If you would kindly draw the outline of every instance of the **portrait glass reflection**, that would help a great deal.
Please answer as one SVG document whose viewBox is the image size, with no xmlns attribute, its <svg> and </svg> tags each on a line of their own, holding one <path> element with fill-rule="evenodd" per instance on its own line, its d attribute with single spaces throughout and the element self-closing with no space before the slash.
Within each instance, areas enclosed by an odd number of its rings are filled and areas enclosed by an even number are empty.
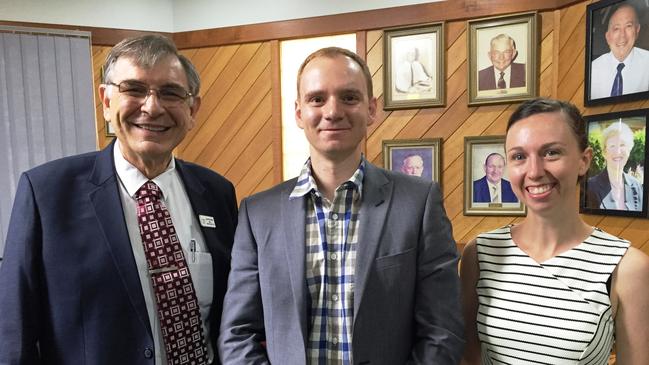
<svg viewBox="0 0 649 365">
<path fill-rule="evenodd" d="M 593 150 L 593 158 L 585 185 L 582 203 L 583 207 L 587 212 L 594 213 L 626 215 L 634 215 L 645 211 L 646 201 L 644 172 L 646 159 L 646 115 L 628 115 L 636 112 L 630 111 L 613 119 L 611 115 L 587 117 L 589 145 Z"/>
</svg>

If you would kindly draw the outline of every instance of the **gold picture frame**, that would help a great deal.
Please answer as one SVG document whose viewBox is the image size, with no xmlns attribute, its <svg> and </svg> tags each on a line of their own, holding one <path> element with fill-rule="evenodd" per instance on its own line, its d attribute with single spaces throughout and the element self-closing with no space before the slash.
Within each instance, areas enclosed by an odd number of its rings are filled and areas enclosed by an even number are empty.
<svg viewBox="0 0 649 365">
<path fill-rule="evenodd" d="M 507 179 L 505 146 L 505 136 L 478 136 L 476 137 L 465 137 L 464 142 L 464 215 L 518 216 L 526 215 L 526 207 L 514 194 L 510 183 Z M 494 186 L 498 189 L 493 194 L 491 190 Z M 500 165 L 500 173 L 492 169 L 497 170 Z"/>
<path fill-rule="evenodd" d="M 384 167 L 389 170 L 422 177 L 439 183 L 441 178 L 441 150 L 442 138 L 431 138 L 429 139 L 384 140 L 382 143 L 383 149 Z"/>
<path fill-rule="evenodd" d="M 468 104 L 472 106 L 487 104 L 508 103 L 528 100 L 538 96 L 538 37 L 537 12 L 479 19 L 466 22 L 469 33 L 468 42 Z"/>
<path fill-rule="evenodd" d="M 384 67 L 384 82 L 383 93 L 385 110 L 390 110 L 433 107 L 445 105 L 445 87 L 444 22 L 420 25 L 385 29 L 383 33 Z"/>
</svg>

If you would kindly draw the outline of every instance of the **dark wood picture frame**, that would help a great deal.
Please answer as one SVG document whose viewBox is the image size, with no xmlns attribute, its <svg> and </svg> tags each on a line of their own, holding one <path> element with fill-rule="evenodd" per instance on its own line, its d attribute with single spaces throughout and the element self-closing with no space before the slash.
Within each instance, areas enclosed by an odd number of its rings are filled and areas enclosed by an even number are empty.
<svg viewBox="0 0 649 365">
<path fill-rule="evenodd" d="M 634 110 L 586 116 L 586 130 L 588 134 L 589 144 L 593 151 L 593 158 L 588 174 L 581 180 L 580 199 L 580 213 L 636 217 L 647 217 L 647 179 L 644 173 L 648 154 L 646 143 L 647 137 L 647 124 L 649 120 L 649 109 Z M 610 177 L 622 176 L 624 200 L 624 208 L 617 207 Z"/>
<path fill-rule="evenodd" d="M 624 102 L 645 99 L 649 98 L 649 5 L 643 0 L 603 0 L 588 5 L 586 9 L 586 34 L 584 96 L 584 105 L 591 106 Z M 617 8 L 631 5 L 635 9 L 639 26 L 633 43 L 635 48 L 632 53 L 628 53 L 622 62 L 617 59 L 615 53 L 621 57 L 624 52 L 629 52 L 627 46 L 616 47 L 616 53 L 612 52 L 608 44 L 609 40 L 615 42 L 615 26 L 609 31 L 609 23 Z M 625 66 L 620 70 L 622 89 L 620 95 L 612 96 L 615 82 L 617 65 L 626 62 Z M 621 21 L 626 21 L 622 16 L 615 17 Z M 628 45 L 628 38 L 622 43 Z"/>
</svg>

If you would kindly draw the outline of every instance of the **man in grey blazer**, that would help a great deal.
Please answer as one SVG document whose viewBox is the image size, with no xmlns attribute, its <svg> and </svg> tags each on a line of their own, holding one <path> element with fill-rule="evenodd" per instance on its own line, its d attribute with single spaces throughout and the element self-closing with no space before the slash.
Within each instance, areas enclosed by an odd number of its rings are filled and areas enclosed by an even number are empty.
<svg viewBox="0 0 649 365">
<path fill-rule="evenodd" d="M 332 47 L 316 51 L 305 60 L 298 73 L 298 97 L 295 114 L 298 126 L 303 129 L 310 145 L 310 156 L 300 176 L 242 201 L 218 345 L 221 360 L 226 364 L 457 364 L 464 345 L 457 272 L 458 257 L 450 223 L 445 214 L 438 185 L 430 181 L 380 169 L 363 158 L 361 143 L 376 117 L 377 101 L 372 95 L 371 75 L 364 61 L 351 51 Z"/>
</svg>

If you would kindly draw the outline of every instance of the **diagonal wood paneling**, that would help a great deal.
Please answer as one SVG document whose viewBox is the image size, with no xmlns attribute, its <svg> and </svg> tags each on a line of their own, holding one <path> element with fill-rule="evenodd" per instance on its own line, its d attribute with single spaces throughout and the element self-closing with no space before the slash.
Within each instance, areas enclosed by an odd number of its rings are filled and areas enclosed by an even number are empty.
<svg viewBox="0 0 649 365">
<path fill-rule="evenodd" d="M 278 41 L 272 41 L 186 49 L 182 51 L 196 65 L 202 80 L 202 104 L 194 128 L 175 152 L 182 158 L 205 165 L 224 175 L 234 183 L 239 199 L 270 187 L 278 182 L 281 166 L 273 159 L 280 151 L 274 120 L 279 113 L 277 71 L 273 69 L 278 63 L 272 47 Z M 455 238 L 461 245 L 475 237 L 477 233 L 517 221 L 522 218 L 467 216 L 462 215 L 464 188 L 464 136 L 504 134 L 506 122 L 517 104 L 508 104 L 474 107 L 467 106 L 467 33 L 464 19 L 446 22 L 445 34 L 446 82 L 446 107 L 383 112 L 383 39 L 381 30 L 367 30 L 359 39 L 365 39 L 365 54 L 374 82 L 373 90 L 380 107 L 377 120 L 368 130 L 365 149 L 367 158 L 377 165 L 383 165 L 382 140 L 442 137 L 442 188 L 446 210 L 453 225 Z M 649 107 L 649 100 L 590 108 L 583 108 L 584 51 L 586 6 L 591 1 L 582 1 L 568 7 L 540 12 L 539 81 L 539 95 L 555 97 L 573 102 L 586 114 L 592 114 Z M 649 253 L 649 230 L 645 229 L 647 220 L 589 215 L 583 215 L 587 222 L 632 241 L 634 245 Z M 99 83 L 99 70 L 109 47 L 93 46 L 93 65 L 95 72 L 95 83 Z M 104 137 L 101 109 L 97 98 L 98 147 L 103 147 L 110 141 Z"/>
</svg>

